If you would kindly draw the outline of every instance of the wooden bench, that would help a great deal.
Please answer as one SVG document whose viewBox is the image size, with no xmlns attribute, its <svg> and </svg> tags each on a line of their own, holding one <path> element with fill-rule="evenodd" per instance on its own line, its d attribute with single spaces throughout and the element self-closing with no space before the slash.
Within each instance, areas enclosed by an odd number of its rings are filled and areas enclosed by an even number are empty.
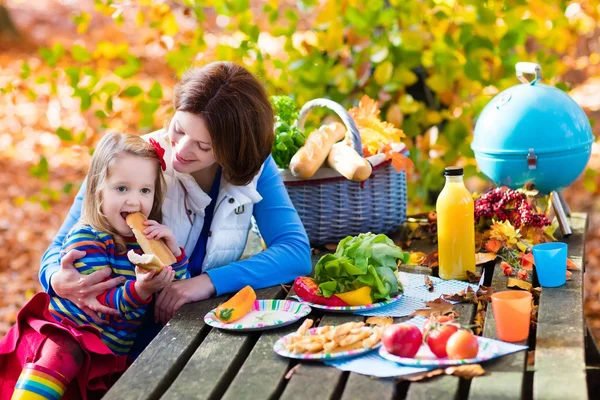
<svg viewBox="0 0 600 400">
<path fill-rule="evenodd" d="M 297 365 L 297 361 L 283 358 L 274 353 L 273 344 L 282 336 L 296 330 L 300 323 L 270 331 L 247 333 L 232 333 L 209 327 L 203 323 L 203 315 L 227 299 L 220 297 L 184 306 L 126 372 L 106 395 L 106 399 L 248 399 L 437 399 L 588 399 L 586 376 L 585 341 L 586 332 L 582 308 L 583 284 L 583 270 L 576 270 L 567 284 L 560 288 L 544 289 L 541 296 L 537 330 L 533 329 L 527 343 L 535 353 L 533 366 L 527 364 L 528 352 L 521 352 L 482 364 L 487 375 L 468 380 L 452 376 L 442 376 L 414 383 L 392 379 L 378 379 L 343 371 L 317 363 L 303 363 L 286 379 L 288 372 Z M 587 218 L 586 214 L 574 214 L 571 220 L 574 235 L 563 240 L 569 244 L 569 257 L 582 269 L 584 262 Z M 320 325 L 335 324 L 365 319 L 360 316 L 349 314 L 326 314 L 314 309 L 309 318 L 321 318 Z M 486 273 L 495 291 L 506 290 L 506 278 L 498 266 L 490 265 Z M 257 297 L 282 299 L 288 296 L 281 285 L 257 291 Z M 460 312 L 461 323 L 472 323 L 476 310 L 474 304 L 461 304 L 456 307 Z M 490 304 L 486 313 L 483 336 L 496 338 L 495 326 Z M 404 271 L 428 273 L 428 268 L 403 267 Z M 396 323 L 408 318 L 396 318 Z"/>
</svg>

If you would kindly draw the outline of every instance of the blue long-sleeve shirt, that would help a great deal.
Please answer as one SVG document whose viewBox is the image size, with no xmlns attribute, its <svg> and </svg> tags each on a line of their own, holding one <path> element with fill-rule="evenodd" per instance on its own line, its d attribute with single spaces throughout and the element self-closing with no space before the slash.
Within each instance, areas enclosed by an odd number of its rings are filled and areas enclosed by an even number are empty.
<svg viewBox="0 0 600 400">
<path fill-rule="evenodd" d="M 254 205 L 253 214 L 263 238 L 267 246 L 266 250 L 245 260 L 230 263 L 224 266 L 212 269 L 206 272 L 210 277 L 218 295 L 236 291 L 247 285 L 257 289 L 292 281 L 298 276 L 311 274 L 310 247 L 306 233 L 298 215 L 290 200 L 274 160 L 270 155 L 257 182 L 257 190 L 263 199 Z M 62 226 L 43 256 L 39 276 L 41 284 L 46 292 L 54 294 L 50 284 L 51 275 L 60 268 L 59 259 L 60 247 L 66 235 L 80 217 L 83 197 L 85 193 L 85 182 L 83 183 Z M 201 272 L 202 258 L 197 257 L 190 261 L 188 269 L 194 277 Z"/>
</svg>

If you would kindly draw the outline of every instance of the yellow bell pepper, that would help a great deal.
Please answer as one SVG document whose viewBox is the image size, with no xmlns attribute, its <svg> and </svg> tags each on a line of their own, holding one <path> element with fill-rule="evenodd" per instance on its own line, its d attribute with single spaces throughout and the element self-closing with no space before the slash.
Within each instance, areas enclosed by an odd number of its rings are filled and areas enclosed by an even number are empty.
<svg viewBox="0 0 600 400">
<path fill-rule="evenodd" d="M 371 287 L 367 286 L 351 291 L 342 293 L 337 293 L 334 295 L 351 306 L 358 306 L 372 304 L 371 291 Z"/>
</svg>

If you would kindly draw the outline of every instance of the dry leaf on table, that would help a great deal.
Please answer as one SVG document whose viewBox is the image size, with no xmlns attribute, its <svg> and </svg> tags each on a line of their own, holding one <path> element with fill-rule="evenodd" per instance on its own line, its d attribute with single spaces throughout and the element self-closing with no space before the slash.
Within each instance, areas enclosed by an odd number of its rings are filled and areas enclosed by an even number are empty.
<svg viewBox="0 0 600 400">
<path fill-rule="evenodd" d="M 444 370 L 442 369 L 434 369 L 436 370 L 427 371 L 423 373 L 408 376 L 404 377 L 400 377 L 401 380 L 406 380 L 411 382 L 415 382 L 427 379 L 444 374 Z"/>
<path fill-rule="evenodd" d="M 411 316 L 421 315 L 427 317 L 429 317 L 431 314 L 442 315 L 453 313 L 453 304 L 441 298 L 436 299 L 425 303 L 425 306 L 430 307 L 427 309 L 420 309 L 411 314 Z"/>
<path fill-rule="evenodd" d="M 480 265 L 492 261 L 496 259 L 496 253 L 476 253 L 476 265 Z"/>
<path fill-rule="evenodd" d="M 453 375 L 462 378 L 467 379 L 471 379 L 474 377 L 481 376 L 485 374 L 485 370 L 478 364 L 470 364 L 468 365 L 454 366 L 446 368 L 444 372 L 447 375 Z"/>
<path fill-rule="evenodd" d="M 468 270 L 467 271 L 467 276 L 470 283 L 479 283 L 479 282 L 481 278 L 481 274 L 475 273 Z"/>
<path fill-rule="evenodd" d="M 512 288 L 517 288 L 529 291 L 531 291 L 532 287 L 533 286 L 529 283 L 525 281 L 516 278 L 510 277 L 509 276 L 507 284 L 507 287 Z"/>
<path fill-rule="evenodd" d="M 423 266 L 424 265 L 430 268 L 434 268 L 439 266 L 438 253 L 437 251 L 432 251 L 434 252 L 429 253 L 423 262 Z"/>
<path fill-rule="evenodd" d="M 477 291 L 476 295 L 477 297 L 477 301 L 488 304 L 486 303 L 491 300 L 491 296 L 494 292 L 494 288 L 485 286 L 480 286 Z"/>
<path fill-rule="evenodd" d="M 480 335 L 483 329 L 483 327 L 485 319 L 485 310 L 482 305 L 483 304 L 479 303 L 478 306 L 476 314 L 473 321 L 474 325 L 476 325 L 473 329 L 475 335 Z"/>
<path fill-rule="evenodd" d="M 430 278 L 429 276 L 425 275 L 424 276 L 425 285 L 429 292 L 433 292 L 434 290 L 434 286 L 433 282 Z"/>
<path fill-rule="evenodd" d="M 460 292 L 452 294 L 446 294 L 442 295 L 442 299 L 449 301 L 454 301 L 470 303 L 477 303 L 477 297 L 476 293 L 472 287 L 468 286 Z"/>
<path fill-rule="evenodd" d="M 384 327 L 393 323 L 393 318 L 391 317 L 387 317 L 373 316 L 375 317 L 370 317 L 364 322 L 369 325 L 381 326 Z"/>
</svg>

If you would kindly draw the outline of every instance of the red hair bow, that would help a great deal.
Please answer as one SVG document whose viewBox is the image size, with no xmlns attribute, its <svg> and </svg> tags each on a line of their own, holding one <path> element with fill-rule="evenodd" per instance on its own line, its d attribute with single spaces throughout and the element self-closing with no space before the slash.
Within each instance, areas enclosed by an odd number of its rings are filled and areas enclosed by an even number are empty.
<svg viewBox="0 0 600 400">
<path fill-rule="evenodd" d="M 157 141 L 151 138 L 150 137 L 149 142 L 151 144 L 155 151 L 159 159 L 160 164 L 163 171 L 166 171 L 166 163 L 164 159 L 165 149 L 163 149 Z"/>
</svg>

